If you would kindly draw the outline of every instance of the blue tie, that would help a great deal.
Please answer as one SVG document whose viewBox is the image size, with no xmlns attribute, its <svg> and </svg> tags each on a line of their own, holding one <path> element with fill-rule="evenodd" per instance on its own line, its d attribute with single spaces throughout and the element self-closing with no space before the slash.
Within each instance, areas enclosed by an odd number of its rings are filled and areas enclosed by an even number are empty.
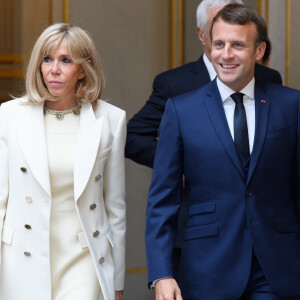
<svg viewBox="0 0 300 300">
<path fill-rule="evenodd" d="M 243 103 L 243 98 L 244 94 L 242 93 L 235 93 L 231 95 L 231 98 L 235 101 L 234 121 L 234 142 L 238 151 L 243 155 L 244 159 L 248 158 L 250 154 L 249 149 L 249 145 L 248 132 L 246 114 L 245 109 Z"/>
</svg>

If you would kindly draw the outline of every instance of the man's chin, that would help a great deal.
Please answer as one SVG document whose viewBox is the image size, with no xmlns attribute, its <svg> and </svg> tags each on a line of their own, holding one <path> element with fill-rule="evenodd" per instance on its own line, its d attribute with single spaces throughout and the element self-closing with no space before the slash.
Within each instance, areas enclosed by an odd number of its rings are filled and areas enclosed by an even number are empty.
<svg viewBox="0 0 300 300">
<path fill-rule="evenodd" d="M 228 86 L 233 84 L 235 81 L 235 76 L 232 76 L 232 74 L 228 75 L 230 74 L 222 74 L 218 75 L 219 80 L 223 83 Z"/>
</svg>

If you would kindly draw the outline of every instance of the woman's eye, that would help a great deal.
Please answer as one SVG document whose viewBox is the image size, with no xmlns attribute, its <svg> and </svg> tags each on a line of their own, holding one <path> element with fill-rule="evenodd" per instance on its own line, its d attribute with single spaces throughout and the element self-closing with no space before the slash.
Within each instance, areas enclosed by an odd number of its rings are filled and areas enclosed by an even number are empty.
<svg viewBox="0 0 300 300">
<path fill-rule="evenodd" d="M 47 56 L 43 58 L 43 62 L 47 62 L 45 63 L 50 62 L 51 62 L 51 58 Z"/>
<path fill-rule="evenodd" d="M 62 62 L 65 63 L 69 63 L 72 61 L 70 59 L 65 57 L 66 58 L 62 58 Z"/>
</svg>

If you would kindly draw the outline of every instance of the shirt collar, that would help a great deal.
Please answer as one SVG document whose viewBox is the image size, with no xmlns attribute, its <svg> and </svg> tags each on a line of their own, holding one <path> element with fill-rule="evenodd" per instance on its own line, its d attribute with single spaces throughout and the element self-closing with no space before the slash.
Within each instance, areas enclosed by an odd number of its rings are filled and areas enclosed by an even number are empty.
<svg viewBox="0 0 300 300">
<path fill-rule="evenodd" d="M 206 67 L 208 71 L 209 75 L 211 81 L 215 78 L 217 74 L 216 73 L 211 62 L 209 60 L 205 54 L 204 52 L 203 55 L 203 60 Z"/>
<path fill-rule="evenodd" d="M 236 93 L 236 92 L 227 86 L 218 79 L 220 78 L 217 78 L 216 82 L 221 96 L 222 102 L 223 102 L 230 97 L 231 94 Z M 251 81 L 248 84 L 248 85 L 243 88 L 240 92 L 244 94 L 250 98 L 252 100 L 254 100 L 254 91 L 255 81 L 254 76 Z"/>
</svg>

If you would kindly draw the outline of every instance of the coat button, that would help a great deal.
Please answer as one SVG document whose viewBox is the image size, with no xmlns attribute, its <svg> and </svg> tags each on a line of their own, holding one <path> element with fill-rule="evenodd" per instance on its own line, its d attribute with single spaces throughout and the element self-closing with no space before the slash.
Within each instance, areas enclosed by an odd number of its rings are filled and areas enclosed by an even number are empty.
<svg viewBox="0 0 300 300">
<path fill-rule="evenodd" d="M 95 209 L 97 205 L 95 203 L 91 203 L 93 204 L 90 204 L 90 210 L 94 210 Z"/>
<path fill-rule="evenodd" d="M 31 229 L 31 225 L 27 224 L 26 224 L 23 226 L 27 229 Z"/>
<path fill-rule="evenodd" d="M 95 237 L 99 236 L 99 231 L 97 230 L 93 232 L 93 237 L 97 238 Z"/>
<path fill-rule="evenodd" d="M 103 177 L 99 174 L 95 176 L 95 181 L 98 181 Z"/>
<path fill-rule="evenodd" d="M 32 203 L 32 197 L 28 195 L 25 197 L 25 198 L 28 203 Z"/>
<path fill-rule="evenodd" d="M 30 257 L 31 257 L 31 252 L 27 251 L 25 251 L 24 254 L 25 256 Z"/>
<path fill-rule="evenodd" d="M 104 263 L 105 259 L 104 257 L 100 257 L 98 260 L 98 263 L 101 265 Z"/>
<path fill-rule="evenodd" d="M 248 191 L 247 189 L 246 194 L 247 197 L 251 197 L 255 194 L 251 191 Z"/>
<path fill-rule="evenodd" d="M 24 173 L 27 173 L 27 168 L 23 166 L 19 169 Z"/>
<path fill-rule="evenodd" d="M 31 225 L 27 224 L 25 224 L 24 227 L 29 230 L 30 229 L 32 228 Z"/>
</svg>

